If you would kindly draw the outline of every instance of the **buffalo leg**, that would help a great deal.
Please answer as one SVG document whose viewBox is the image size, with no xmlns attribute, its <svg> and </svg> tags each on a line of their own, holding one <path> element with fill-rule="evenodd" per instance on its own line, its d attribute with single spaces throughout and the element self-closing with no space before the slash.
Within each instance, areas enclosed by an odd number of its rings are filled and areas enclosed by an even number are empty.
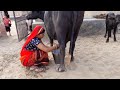
<svg viewBox="0 0 120 90">
<path fill-rule="evenodd" d="M 104 35 L 105 39 L 106 38 L 108 31 L 106 27 L 105 37 Z"/>
<path fill-rule="evenodd" d="M 53 39 L 50 38 L 50 45 L 53 46 Z"/>
<path fill-rule="evenodd" d="M 30 32 L 32 32 L 32 25 L 30 25 L 29 28 Z"/>
<path fill-rule="evenodd" d="M 116 33 L 117 27 L 115 27 L 113 31 L 114 39 L 114 41 L 118 41 L 116 39 Z"/>
<path fill-rule="evenodd" d="M 109 38 L 111 35 L 111 29 L 109 29 L 108 32 L 108 36 L 106 42 L 106 43 L 109 42 Z"/>
<path fill-rule="evenodd" d="M 74 33 L 73 39 L 70 43 L 69 53 L 71 56 L 71 61 L 73 61 L 74 60 L 73 51 L 74 53 L 75 43 L 79 32 L 80 26 L 78 26 Z"/>
<path fill-rule="evenodd" d="M 70 46 L 69 53 L 71 56 L 71 61 L 74 61 L 74 56 L 73 55 L 75 44 L 76 43 L 70 43 Z M 71 44 L 72 44 L 72 45 L 71 46 Z"/>
<path fill-rule="evenodd" d="M 64 72 L 66 70 L 65 67 L 64 61 L 65 53 L 65 44 L 61 44 L 63 45 L 60 45 L 60 53 L 61 57 L 60 64 L 58 68 L 59 73 L 60 72 Z"/>
<path fill-rule="evenodd" d="M 57 31 L 59 31 L 57 32 L 57 39 L 58 39 L 59 46 L 60 46 L 59 49 L 60 49 L 60 64 L 58 65 L 57 71 L 62 72 L 66 71 L 64 60 L 65 59 L 65 47 L 66 47 L 65 37 L 66 37 L 66 34 L 63 33 L 62 34 L 60 32 L 63 29 L 64 32 L 66 30 L 65 28 L 64 29 L 58 26 Z M 63 36 L 61 37 L 61 35 Z M 64 29 L 65 29 L 65 30 Z M 64 35 L 63 35 L 64 34 Z"/>
</svg>

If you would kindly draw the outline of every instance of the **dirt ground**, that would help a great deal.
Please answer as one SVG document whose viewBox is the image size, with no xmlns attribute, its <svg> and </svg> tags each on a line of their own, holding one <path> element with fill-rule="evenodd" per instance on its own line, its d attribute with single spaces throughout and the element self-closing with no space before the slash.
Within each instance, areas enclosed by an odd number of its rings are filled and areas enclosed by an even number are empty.
<svg viewBox="0 0 120 90">
<path fill-rule="evenodd" d="M 79 36 L 76 42 L 76 47 L 74 52 L 75 60 L 75 61 L 70 64 L 67 68 L 67 71 L 62 73 L 58 72 L 56 72 L 55 67 L 55 66 L 51 53 L 49 53 L 50 59 L 49 70 L 48 70 L 45 72 L 39 72 L 31 71 L 22 66 L 20 62 L 19 57 L 20 50 L 24 42 L 24 40 L 20 42 L 18 42 L 15 26 L 13 25 L 11 29 L 12 36 L 4 37 L 0 37 L 0 79 L 119 79 L 120 77 L 120 35 L 118 34 L 117 33 L 117 38 L 118 42 L 113 42 L 113 40 L 111 37 L 109 43 L 105 43 L 105 39 L 106 40 L 103 36 L 105 35 L 99 35 L 87 36 L 85 37 Z M 66 49 L 67 53 L 68 51 L 69 42 Z M 45 43 L 47 44 L 48 43 L 48 39 Z"/>
</svg>

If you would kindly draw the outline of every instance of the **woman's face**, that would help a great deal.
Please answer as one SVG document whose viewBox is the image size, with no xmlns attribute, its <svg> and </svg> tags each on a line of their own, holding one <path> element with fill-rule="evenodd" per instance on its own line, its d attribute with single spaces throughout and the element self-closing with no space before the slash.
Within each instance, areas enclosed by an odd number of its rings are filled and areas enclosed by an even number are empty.
<svg viewBox="0 0 120 90">
<path fill-rule="evenodd" d="M 40 34 L 38 34 L 37 37 L 41 39 L 44 37 L 44 33 Z"/>
<path fill-rule="evenodd" d="M 44 33 L 40 33 L 42 34 L 38 34 L 37 37 L 41 39 L 44 37 Z"/>
</svg>

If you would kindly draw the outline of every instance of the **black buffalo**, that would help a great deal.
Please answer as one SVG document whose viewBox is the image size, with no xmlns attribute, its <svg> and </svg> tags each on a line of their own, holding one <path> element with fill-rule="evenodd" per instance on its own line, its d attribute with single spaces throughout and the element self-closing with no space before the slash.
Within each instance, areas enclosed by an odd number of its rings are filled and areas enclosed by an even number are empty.
<svg viewBox="0 0 120 90">
<path fill-rule="evenodd" d="M 116 15 L 113 13 L 108 13 L 106 16 L 106 32 L 104 37 L 106 37 L 108 33 L 108 36 L 106 42 L 109 42 L 109 37 L 111 37 L 111 32 L 113 29 L 114 41 L 118 41 L 116 39 L 116 35 L 117 27 L 120 22 L 120 15 Z"/>
<path fill-rule="evenodd" d="M 45 14 L 44 18 L 44 22 L 48 36 L 49 36 L 51 45 L 53 45 L 53 41 L 54 39 L 58 40 L 58 42 L 60 46 L 60 57 L 61 55 L 60 66 L 58 67 L 58 71 L 65 71 L 64 59 L 65 55 L 65 48 L 68 41 L 70 41 L 70 44 L 69 53 L 71 56 L 71 61 L 73 61 L 74 57 L 73 58 L 74 47 L 75 49 L 75 44 L 80 28 L 83 21 L 84 15 L 84 11 L 46 11 Z"/>
<path fill-rule="evenodd" d="M 65 50 L 67 42 L 70 41 L 70 44 L 69 53 L 71 56 L 71 61 L 73 61 L 74 57 L 73 58 L 74 47 L 75 49 L 75 44 L 80 28 L 83 21 L 84 15 L 84 11 L 45 11 L 44 16 L 44 24 L 48 35 L 50 40 L 51 45 L 53 45 L 53 40 L 58 40 L 58 42 L 60 46 L 60 55 L 61 59 L 60 60 L 60 64 L 57 70 L 61 72 L 65 71 L 65 66 L 64 62 L 65 54 Z M 30 17 L 29 15 L 29 20 L 30 18 L 33 19 L 37 17 L 31 17 Z M 34 14 L 30 15 L 32 16 L 32 15 L 34 16 Z"/>
</svg>

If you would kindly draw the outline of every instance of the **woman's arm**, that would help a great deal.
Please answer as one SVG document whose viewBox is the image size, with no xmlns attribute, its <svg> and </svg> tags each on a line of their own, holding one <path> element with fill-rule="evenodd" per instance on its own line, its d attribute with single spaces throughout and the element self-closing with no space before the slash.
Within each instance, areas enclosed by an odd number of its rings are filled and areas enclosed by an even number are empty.
<svg viewBox="0 0 120 90">
<path fill-rule="evenodd" d="M 53 46 L 49 47 L 44 45 L 44 44 L 41 43 L 36 46 L 39 48 L 39 49 L 44 51 L 45 52 L 49 52 L 58 48 L 58 45 Z"/>
<path fill-rule="evenodd" d="M 53 46 L 55 46 L 56 44 L 57 48 L 59 48 L 59 44 L 55 43 L 53 43 Z M 45 47 L 50 47 L 48 46 L 47 46 Z M 43 45 L 44 45 L 44 44 L 43 43 Z"/>
</svg>

